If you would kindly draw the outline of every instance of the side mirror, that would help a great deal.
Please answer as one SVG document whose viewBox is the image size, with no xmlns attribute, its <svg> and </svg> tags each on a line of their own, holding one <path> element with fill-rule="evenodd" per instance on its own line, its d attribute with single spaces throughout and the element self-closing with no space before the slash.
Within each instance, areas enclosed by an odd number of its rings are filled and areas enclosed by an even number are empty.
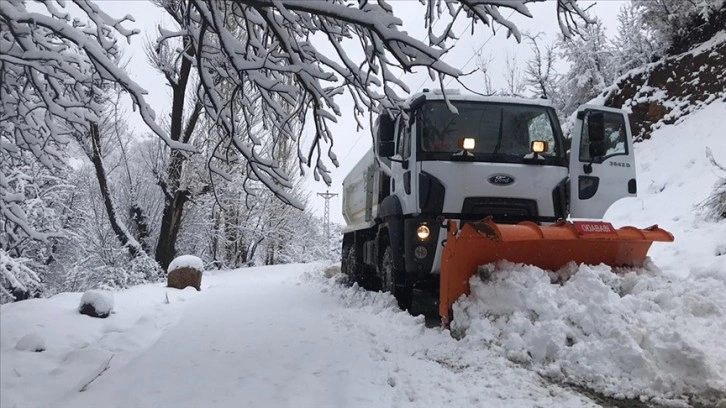
<svg viewBox="0 0 726 408">
<path fill-rule="evenodd" d="M 605 156 L 607 151 L 605 147 L 605 143 L 603 141 L 599 141 L 597 142 L 591 142 L 589 149 L 590 157 L 594 159 L 600 157 Z"/>
<path fill-rule="evenodd" d="M 389 158 L 395 155 L 395 143 L 391 140 L 389 141 L 380 141 L 378 144 L 378 153 L 379 157 Z"/>
<path fill-rule="evenodd" d="M 596 142 L 604 142 L 605 138 L 604 125 L 604 116 L 603 112 L 590 112 L 588 116 L 588 136 L 591 143 Z"/>
<path fill-rule="evenodd" d="M 378 121 L 378 142 L 390 141 L 394 141 L 395 125 L 395 119 L 387 113 L 384 113 L 379 116 Z"/>
<path fill-rule="evenodd" d="M 590 157 L 594 159 L 595 158 L 604 156 L 606 154 L 604 122 L 604 112 L 590 112 L 588 115 L 588 122 L 587 126 L 588 132 L 588 137 L 590 142 L 589 149 Z"/>
</svg>

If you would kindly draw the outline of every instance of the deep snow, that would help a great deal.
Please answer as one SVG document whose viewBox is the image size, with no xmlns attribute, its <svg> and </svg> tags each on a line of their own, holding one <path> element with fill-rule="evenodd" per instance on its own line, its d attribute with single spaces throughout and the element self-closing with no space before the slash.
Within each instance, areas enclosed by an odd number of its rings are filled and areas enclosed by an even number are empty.
<svg viewBox="0 0 726 408">
<path fill-rule="evenodd" d="M 547 274 L 537 268 L 501 263 L 492 282 L 473 280 L 474 294 L 456 304 L 456 328 L 467 333 L 461 341 L 454 340 L 448 332 L 425 327 L 423 317 L 413 317 L 396 309 L 392 296 L 350 288 L 323 276 L 324 264 L 296 265 L 207 272 L 202 291 L 166 289 L 162 284 L 141 286 L 115 293 L 115 313 L 102 321 L 78 314 L 79 293 L 64 293 L 48 299 L 34 299 L 0 306 L 0 407 L 196 407 L 201 406 L 340 407 L 466 407 L 597 406 L 585 395 L 556 383 L 560 381 L 581 385 L 608 395 L 634 397 L 662 404 L 685 405 L 692 396 L 706 404 L 726 404 L 726 345 L 726 259 L 720 250 L 726 240 L 726 221 L 707 221 L 696 208 L 709 194 L 717 177 L 705 157 L 705 148 L 710 146 L 716 159 L 726 163 L 726 147 L 721 124 L 726 102 L 715 102 L 675 124 L 655 131 L 652 140 L 636 145 L 640 197 L 617 202 L 605 217 L 617 226 L 659 224 L 676 235 L 676 243 L 654 245 L 647 268 L 616 275 L 605 266 L 580 266 L 574 277 L 563 286 L 549 284 Z M 46 350 L 38 353 L 15 348 L 26 334 L 45 341 Z"/>
</svg>

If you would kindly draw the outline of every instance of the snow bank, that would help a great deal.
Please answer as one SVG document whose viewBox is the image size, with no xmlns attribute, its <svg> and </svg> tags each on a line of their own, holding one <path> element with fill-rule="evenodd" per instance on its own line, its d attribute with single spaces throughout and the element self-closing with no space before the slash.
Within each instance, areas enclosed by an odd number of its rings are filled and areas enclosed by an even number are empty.
<svg viewBox="0 0 726 408">
<path fill-rule="evenodd" d="M 63 293 L 46 299 L 31 299 L 20 302 L 0 305 L 0 393 L 0 407 L 53 407 L 61 396 L 77 392 L 79 388 L 88 382 L 88 377 L 94 373 L 113 356 L 114 368 L 131 361 L 157 341 L 164 331 L 176 324 L 186 305 L 185 300 L 199 296 L 197 291 L 169 291 L 161 284 L 147 284 L 114 293 L 114 309 L 118 312 L 105 319 L 91 319 L 78 313 L 78 306 L 83 293 Z M 50 341 L 43 353 L 29 353 L 20 349 L 39 345 L 42 338 Z M 26 338 L 28 333 L 33 333 L 34 337 Z"/>
<path fill-rule="evenodd" d="M 484 282 L 477 277 L 471 278 L 472 295 L 457 302 L 454 307 L 454 323 L 451 330 L 466 331 L 466 336 L 463 341 L 472 346 L 485 345 L 514 361 L 532 367 L 547 377 L 584 386 L 606 395 L 621 398 L 644 398 L 658 400 L 674 400 L 693 395 L 716 398 L 726 396 L 726 345 L 722 341 L 726 332 L 726 259 L 722 259 L 683 280 L 671 280 L 663 276 L 650 264 L 645 270 L 615 274 L 608 266 L 580 266 L 572 278 L 562 285 L 552 284 L 547 272 L 535 267 L 505 262 L 498 263 L 490 281 Z"/>
<path fill-rule="evenodd" d="M 170 272 L 176 269 L 183 268 L 191 268 L 195 269 L 199 271 L 204 271 L 204 265 L 202 260 L 198 257 L 191 255 L 183 255 L 174 259 L 169 265 L 166 272 Z"/>
<path fill-rule="evenodd" d="M 112 293 L 110 292 L 98 290 L 87 290 L 81 297 L 79 308 L 81 308 L 85 305 L 89 305 L 93 306 L 95 313 L 99 315 L 108 315 L 112 312 L 114 303 Z"/>
</svg>

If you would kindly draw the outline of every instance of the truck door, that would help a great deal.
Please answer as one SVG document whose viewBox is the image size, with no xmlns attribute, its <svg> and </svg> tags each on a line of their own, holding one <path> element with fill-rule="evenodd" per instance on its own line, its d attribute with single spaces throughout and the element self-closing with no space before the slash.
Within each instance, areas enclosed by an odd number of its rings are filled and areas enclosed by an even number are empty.
<svg viewBox="0 0 726 408">
<path fill-rule="evenodd" d="M 627 113 L 618 109 L 597 106 L 583 105 L 578 108 L 570 153 L 569 173 L 570 177 L 570 217 L 575 218 L 602 219 L 608 208 L 615 202 L 623 197 L 636 196 L 636 175 L 632 136 Z"/>
</svg>

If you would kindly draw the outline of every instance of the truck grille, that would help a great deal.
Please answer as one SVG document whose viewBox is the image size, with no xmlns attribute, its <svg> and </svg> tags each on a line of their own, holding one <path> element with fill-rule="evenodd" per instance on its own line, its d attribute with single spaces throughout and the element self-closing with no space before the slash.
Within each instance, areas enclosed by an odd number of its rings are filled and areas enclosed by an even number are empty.
<svg viewBox="0 0 726 408">
<path fill-rule="evenodd" d="M 480 219 L 491 216 L 496 223 L 512 224 L 527 220 L 535 222 L 539 220 L 539 216 L 536 201 L 527 199 L 492 197 L 469 197 L 464 200 L 462 211 L 462 218 L 471 220 Z"/>
</svg>

